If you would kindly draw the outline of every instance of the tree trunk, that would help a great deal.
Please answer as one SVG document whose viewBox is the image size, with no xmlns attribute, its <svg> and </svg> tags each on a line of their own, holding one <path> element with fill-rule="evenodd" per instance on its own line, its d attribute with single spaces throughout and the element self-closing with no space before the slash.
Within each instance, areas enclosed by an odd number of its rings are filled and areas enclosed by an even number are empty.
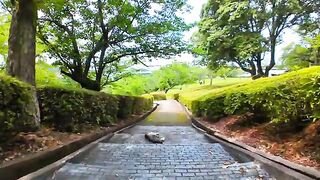
<svg viewBox="0 0 320 180">
<path fill-rule="evenodd" d="M 8 59 L 8 63 L 7 70 L 8 74 L 34 86 L 35 86 L 35 51 L 36 31 L 37 9 L 35 2 L 32 0 L 20 0 L 16 3 L 13 3 L 13 11 L 8 45 L 9 45 Z M 33 114 L 34 122 L 31 123 L 32 129 L 39 127 L 40 123 L 39 105 L 36 94 L 36 90 L 35 87 L 32 95 L 34 100 L 28 107 Z"/>
<path fill-rule="evenodd" d="M 97 91 L 101 91 L 101 80 L 93 80 L 87 77 L 87 75 L 83 72 L 81 68 L 74 68 L 76 69 L 72 72 L 68 72 L 61 70 L 61 73 L 69 77 L 73 80 L 81 85 L 81 87 L 90 90 Z"/>
<path fill-rule="evenodd" d="M 254 77 L 256 74 L 256 69 L 254 63 L 250 62 L 248 62 L 250 66 L 252 69 L 250 69 L 244 66 L 246 65 L 243 64 L 239 61 L 233 61 L 238 64 L 241 69 L 246 72 L 250 73 L 251 77 Z"/>
<path fill-rule="evenodd" d="M 8 64 L 8 74 L 30 84 L 34 86 L 35 84 L 35 46 L 36 24 L 37 13 L 36 10 L 36 6 L 33 0 L 20 0 L 14 8 L 11 24 L 10 31 L 9 41 Z"/>
<path fill-rule="evenodd" d="M 276 37 L 272 36 L 271 37 L 271 57 L 270 64 L 266 67 L 265 72 L 265 76 L 267 77 L 269 76 L 269 72 L 275 65 L 275 61 L 276 45 Z"/>
<path fill-rule="evenodd" d="M 257 74 L 257 69 L 255 64 L 253 60 L 251 60 L 250 59 L 249 64 L 251 68 L 251 72 L 250 72 L 252 77 L 256 76 Z"/>
<path fill-rule="evenodd" d="M 77 81 L 80 82 L 81 87 L 89 90 L 97 91 L 101 91 L 100 83 L 97 82 L 93 80 L 89 79 L 85 79 L 81 81 Z"/>
<path fill-rule="evenodd" d="M 261 55 L 262 54 L 258 55 L 257 55 L 256 59 L 257 69 L 257 74 L 262 77 L 266 75 L 265 74 L 263 71 L 262 65 L 261 61 L 262 63 Z"/>
<path fill-rule="evenodd" d="M 320 64 L 320 47 L 316 49 L 316 54 L 315 61 L 315 65 L 319 66 Z"/>
<path fill-rule="evenodd" d="M 258 79 L 262 77 L 265 77 L 266 76 L 264 72 L 263 73 L 262 65 L 261 60 L 262 62 L 261 57 L 262 56 L 258 56 L 256 59 L 257 71 L 257 75 L 256 75 L 252 78 L 255 79 L 253 80 Z"/>
<path fill-rule="evenodd" d="M 100 82 L 95 81 L 86 77 L 84 77 L 80 79 L 76 76 L 75 78 L 71 78 L 74 80 L 75 80 L 75 81 L 80 83 L 81 87 L 89 90 L 97 91 L 101 91 L 101 89 Z"/>
</svg>

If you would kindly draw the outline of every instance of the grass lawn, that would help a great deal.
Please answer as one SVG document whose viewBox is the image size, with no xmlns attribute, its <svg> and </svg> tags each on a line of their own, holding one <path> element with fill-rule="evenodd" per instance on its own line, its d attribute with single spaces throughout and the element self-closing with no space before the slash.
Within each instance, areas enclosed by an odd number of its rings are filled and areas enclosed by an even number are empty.
<svg viewBox="0 0 320 180">
<path fill-rule="evenodd" d="M 225 78 L 227 79 L 219 78 L 214 78 L 212 82 L 212 85 L 208 85 L 210 84 L 210 79 L 206 79 L 204 84 L 200 85 L 197 81 L 197 83 L 182 85 L 183 86 L 178 86 L 168 91 L 167 95 L 167 99 L 173 99 L 173 95 L 179 93 L 180 95 L 180 99 L 186 99 L 191 100 L 201 98 L 201 97 L 211 93 L 217 89 L 229 86 L 246 82 L 251 81 L 251 79 L 249 78 Z"/>
</svg>

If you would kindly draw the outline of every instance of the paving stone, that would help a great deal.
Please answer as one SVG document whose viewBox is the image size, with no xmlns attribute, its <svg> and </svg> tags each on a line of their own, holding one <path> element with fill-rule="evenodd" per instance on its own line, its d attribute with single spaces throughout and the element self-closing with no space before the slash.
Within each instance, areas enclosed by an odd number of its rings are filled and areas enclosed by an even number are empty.
<svg viewBox="0 0 320 180">
<path fill-rule="evenodd" d="M 130 179 L 130 177 L 139 178 L 161 178 L 184 177 L 200 179 L 210 177 L 214 177 L 218 179 L 229 178 L 247 178 L 268 177 L 266 173 L 256 164 L 252 162 L 246 163 L 238 163 L 225 151 L 221 145 L 217 144 L 182 145 L 178 145 L 168 144 L 164 145 L 150 144 L 115 144 L 101 143 L 96 147 L 84 158 L 75 160 L 78 163 L 68 163 L 56 172 L 57 176 L 54 179 L 61 179 L 69 175 L 76 179 L 87 178 L 93 179 L 106 177 L 114 179 Z M 234 164 L 227 165 L 216 163 L 220 160 L 227 161 Z M 152 165 L 155 163 L 165 164 L 167 161 L 171 162 L 166 165 Z M 196 165 L 190 165 L 189 163 L 197 161 Z M 181 161 L 188 165 L 180 164 Z M 202 161 L 203 158 L 210 161 Z"/>
<path fill-rule="evenodd" d="M 211 142 L 201 133 L 190 126 L 190 122 L 185 121 L 182 126 L 176 126 L 175 124 L 177 113 L 173 116 L 166 116 L 168 119 L 161 120 L 163 114 L 175 113 L 174 107 L 180 109 L 178 113 L 184 113 L 184 110 L 174 101 L 162 101 L 159 109 L 155 112 L 157 116 L 156 120 L 153 120 L 152 126 L 146 126 L 146 122 L 117 134 L 112 138 L 99 144 L 88 152 L 79 156 L 65 164 L 52 175 L 48 175 L 47 179 L 66 180 L 131 180 L 138 179 L 144 180 L 148 179 L 155 180 L 160 179 L 167 180 L 190 179 L 194 180 L 201 179 L 209 179 L 213 180 L 220 179 L 269 179 L 268 174 L 257 164 L 253 162 L 241 163 L 237 162 L 220 144 Z M 166 139 L 165 144 L 152 144 L 144 139 L 144 134 L 151 131 L 159 132 L 165 135 Z M 156 126 L 158 120 L 163 124 L 170 122 L 170 126 Z"/>
</svg>

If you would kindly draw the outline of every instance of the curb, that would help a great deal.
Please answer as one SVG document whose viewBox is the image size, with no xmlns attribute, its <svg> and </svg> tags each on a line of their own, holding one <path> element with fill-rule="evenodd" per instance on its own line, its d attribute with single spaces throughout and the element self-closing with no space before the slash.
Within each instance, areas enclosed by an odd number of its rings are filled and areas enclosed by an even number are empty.
<svg viewBox="0 0 320 180">
<path fill-rule="evenodd" d="M 38 153 L 0 165 L 0 175 L 1 179 L 12 180 L 20 178 L 23 179 L 30 179 L 38 177 L 43 174 L 51 171 L 64 165 L 67 161 L 76 156 L 88 150 L 93 147 L 99 142 L 109 138 L 113 136 L 113 134 L 133 126 L 138 122 L 144 119 L 157 109 L 158 105 L 157 103 L 152 109 L 144 114 L 133 120 L 122 123 L 114 127 L 112 127 L 102 132 L 86 136 L 81 139 L 72 142 L 56 148 L 46 151 Z"/>
<path fill-rule="evenodd" d="M 207 137 L 221 144 L 226 147 L 235 154 L 239 156 L 240 155 L 245 154 L 244 160 L 250 159 L 258 161 L 261 164 L 262 168 L 266 169 L 267 171 L 278 179 L 305 179 L 303 180 L 312 179 L 320 179 L 320 172 L 313 168 L 300 165 L 284 159 L 278 156 L 275 156 L 262 151 L 245 144 L 234 139 L 229 138 L 214 130 L 205 126 L 205 125 L 193 117 L 191 112 L 182 104 L 181 104 L 185 109 L 188 115 L 192 121 L 192 126 L 201 131 L 205 132 Z"/>
</svg>

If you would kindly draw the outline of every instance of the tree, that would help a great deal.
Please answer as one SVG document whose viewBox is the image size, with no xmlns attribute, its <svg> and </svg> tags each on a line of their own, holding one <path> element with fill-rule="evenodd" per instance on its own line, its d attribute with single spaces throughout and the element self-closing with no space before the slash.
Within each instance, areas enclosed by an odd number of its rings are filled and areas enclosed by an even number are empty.
<svg viewBox="0 0 320 180">
<path fill-rule="evenodd" d="M 136 74 L 122 79 L 114 83 L 111 83 L 105 90 L 105 91 L 110 92 L 114 94 L 131 95 L 137 96 L 155 91 L 157 85 L 155 80 L 152 77 L 152 75 L 140 75 Z"/>
<path fill-rule="evenodd" d="M 312 39 L 310 40 L 309 41 L 311 48 L 311 60 L 314 65 L 320 65 L 320 33 Z"/>
<path fill-rule="evenodd" d="M 35 57 L 36 45 L 35 41 L 36 37 L 36 29 L 37 11 L 37 7 L 36 3 L 32 0 L 20 0 L 18 1 L 12 1 L 13 8 L 9 39 L 8 46 L 9 44 L 8 59 L 8 63 L 7 68 L 8 74 L 32 85 L 35 85 Z"/>
<path fill-rule="evenodd" d="M 174 63 L 161 68 L 158 70 L 152 72 L 152 74 L 135 74 L 132 76 L 124 78 L 116 82 L 109 85 L 104 91 L 111 92 L 116 94 L 133 95 L 140 95 L 156 91 L 161 90 L 167 91 L 176 86 L 182 85 L 188 83 L 194 83 L 200 77 L 207 73 L 201 68 L 193 66 L 188 65 L 184 63 L 174 62 Z"/>
<path fill-rule="evenodd" d="M 265 1 L 259 0 L 248 0 L 244 1 L 226 0 L 221 1 L 214 0 L 210 0 L 207 5 L 203 10 L 202 19 L 199 25 L 200 29 L 199 31 L 205 39 L 198 47 L 202 47 L 207 53 L 205 59 L 209 65 L 214 66 L 223 65 L 232 62 L 237 64 L 245 71 L 249 72 L 255 77 L 268 76 L 269 72 L 275 65 L 275 50 L 276 46 L 281 40 L 281 36 L 284 30 L 293 26 L 302 24 L 308 20 L 317 9 L 319 2 L 315 0 L 269 0 Z M 270 50 L 270 60 L 267 67 L 263 70 L 261 64 L 263 58 L 263 53 Z M 264 34 L 267 29 L 268 35 Z"/>
<path fill-rule="evenodd" d="M 189 28 L 177 14 L 178 11 L 182 11 L 186 4 L 185 0 L 179 0 L 175 1 L 167 0 L 160 1 L 154 0 L 99 0 L 95 1 L 83 0 L 74 1 L 70 0 L 62 0 L 58 2 L 47 2 L 44 9 L 42 11 L 43 15 L 40 19 L 39 24 L 39 36 L 44 43 L 49 47 L 48 51 L 53 58 L 57 61 L 56 64 L 60 66 L 63 74 L 70 77 L 77 82 L 81 84 L 82 87 L 93 90 L 100 91 L 103 86 L 110 83 L 106 77 L 108 73 L 106 69 L 117 65 L 121 59 L 130 60 L 136 63 L 141 62 L 144 58 L 159 57 L 165 57 L 177 54 L 184 50 L 186 46 L 182 39 L 182 32 Z M 115 71 L 108 77 L 114 77 L 119 71 Z"/>
<path fill-rule="evenodd" d="M 320 34 L 312 38 L 305 38 L 305 41 L 302 43 L 305 45 L 295 44 L 291 44 L 284 48 L 284 51 L 282 56 L 283 66 L 287 67 L 290 70 L 295 70 L 310 66 L 311 65 L 319 65 L 320 59 Z"/>
<path fill-rule="evenodd" d="M 11 16 L 9 13 L 5 12 L 2 13 L 0 9 L 0 69 L 5 69 L 6 62 L 8 57 L 8 45 L 9 33 L 11 21 Z M 36 42 L 36 56 L 41 56 L 45 50 L 46 48 L 47 47 L 43 44 L 39 43 L 38 39 Z"/>
<path fill-rule="evenodd" d="M 5 63 L 6 58 L 7 60 L 8 46 L 8 40 L 10 24 L 10 19 L 8 15 L 0 12 L 0 69 L 4 69 Z"/>
<path fill-rule="evenodd" d="M 309 49 L 300 45 L 293 44 L 289 44 L 288 46 L 283 49 L 283 53 L 281 58 L 282 60 L 282 65 L 290 70 L 297 70 L 305 67 L 309 67 L 309 65 L 311 62 L 311 55 Z"/>
<path fill-rule="evenodd" d="M 153 79 L 158 80 L 158 86 L 159 90 L 164 90 L 166 93 L 171 89 L 176 86 L 185 84 L 190 83 L 192 83 L 198 79 L 198 74 L 193 72 L 192 67 L 191 67 L 186 64 L 176 62 L 174 63 L 162 68 L 154 73 L 153 78 Z"/>
<path fill-rule="evenodd" d="M 296 25 L 301 25 L 305 21 L 311 17 L 312 13 L 319 11 L 317 8 L 319 3 L 318 0 L 289 0 L 291 1 L 283 0 L 268 0 L 261 4 L 265 7 L 269 7 L 266 13 L 269 17 L 267 27 L 269 34 L 269 40 L 271 56 L 269 65 L 266 67 L 266 71 L 271 70 L 275 64 L 275 60 L 276 46 L 280 39 L 282 34 L 285 29 L 290 28 Z"/>
<path fill-rule="evenodd" d="M 225 79 L 229 77 L 236 77 L 238 74 L 238 69 L 233 67 L 229 67 L 225 66 L 227 67 L 222 67 L 218 69 L 215 73 L 215 75 L 216 75 Z"/>
<path fill-rule="evenodd" d="M 21 80 L 34 86 L 35 86 L 35 67 L 36 37 L 37 6 L 36 2 L 32 0 L 11 0 L 12 6 L 12 18 L 10 28 L 9 38 L 8 45 L 9 50 L 8 53 L 8 59 L 7 70 L 8 74 Z M 34 121 L 31 128 L 35 128 L 39 127 L 40 122 L 40 118 L 39 107 L 38 103 L 35 89 L 34 88 L 33 97 L 34 102 L 30 102 L 29 108 L 31 113 L 33 111 Z"/>
<path fill-rule="evenodd" d="M 222 66 L 226 65 L 230 62 L 235 63 L 243 70 L 250 73 L 253 76 L 264 76 L 265 74 L 262 69 L 263 54 L 267 49 L 267 39 L 261 35 L 265 26 L 266 20 L 263 16 L 264 8 L 259 7 L 255 4 L 250 3 L 250 1 L 241 1 L 243 2 L 227 0 L 225 1 L 209 1 L 203 10 L 202 15 L 202 19 L 199 25 L 198 43 L 196 53 L 205 51 L 207 52 L 206 57 L 202 60 L 212 69 L 218 69 Z"/>
</svg>

